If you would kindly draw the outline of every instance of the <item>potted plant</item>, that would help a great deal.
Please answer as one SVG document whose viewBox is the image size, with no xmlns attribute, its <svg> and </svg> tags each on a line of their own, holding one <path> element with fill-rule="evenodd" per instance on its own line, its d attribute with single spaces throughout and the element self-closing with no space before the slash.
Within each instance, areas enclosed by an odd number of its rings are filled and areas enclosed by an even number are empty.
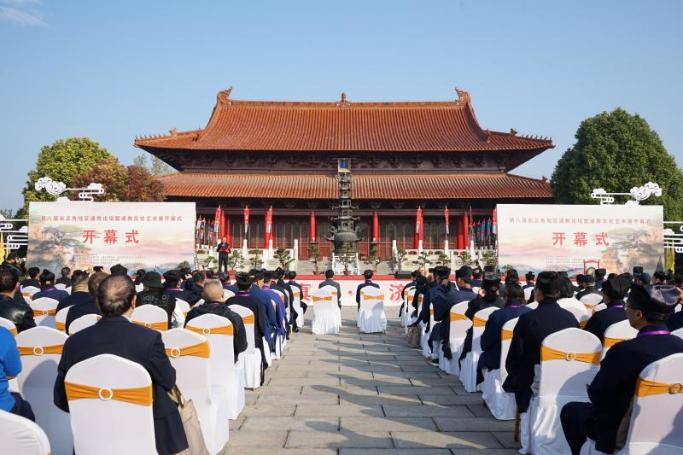
<svg viewBox="0 0 683 455">
<path fill-rule="evenodd" d="M 259 269 L 261 268 L 263 264 L 263 260 L 261 258 L 262 251 L 259 249 L 253 249 L 248 251 L 251 256 L 250 259 L 250 266 L 254 269 Z"/>
<path fill-rule="evenodd" d="M 379 249 L 376 244 L 373 244 L 370 249 L 368 257 L 364 261 L 365 264 L 372 266 L 373 271 L 377 271 L 377 267 L 381 261 L 381 259 L 379 256 Z"/>
<path fill-rule="evenodd" d="M 294 261 L 290 256 L 289 250 L 281 247 L 275 251 L 273 256 L 279 263 L 283 270 L 289 270 L 289 264 Z"/>
<path fill-rule="evenodd" d="M 319 246 L 318 246 L 317 242 L 313 242 L 310 246 L 311 260 L 313 262 L 314 266 L 314 274 L 318 275 L 319 271 L 319 262 L 322 258 L 320 254 Z"/>
</svg>

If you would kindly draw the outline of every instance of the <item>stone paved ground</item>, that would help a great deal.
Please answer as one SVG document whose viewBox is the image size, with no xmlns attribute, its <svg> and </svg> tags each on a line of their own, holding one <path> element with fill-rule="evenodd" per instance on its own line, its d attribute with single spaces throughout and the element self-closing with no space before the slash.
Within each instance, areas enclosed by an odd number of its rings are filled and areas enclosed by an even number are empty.
<svg viewBox="0 0 683 455">
<path fill-rule="evenodd" d="M 403 338 L 403 332 L 395 318 L 397 309 L 388 307 L 387 313 L 390 323 L 386 334 L 360 334 L 355 325 L 355 311 L 351 308 L 343 308 L 343 328 L 338 336 L 316 336 L 311 333 L 308 319 L 306 329 L 295 335 L 288 345 L 285 358 L 276 362 L 267 372 L 266 385 L 254 392 L 247 392 L 247 404 L 239 419 L 230 423 L 230 439 L 226 453 L 245 455 L 253 454 L 330 455 L 412 454 L 429 455 L 482 453 L 491 454 L 514 454 L 513 422 L 499 422 L 492 418 L 482 402 L 480 395 L 466 393 L 457 378 L 443 374 L 439 369 L 426 363 L 418 350 L 408 348 Z"/>
</svg>

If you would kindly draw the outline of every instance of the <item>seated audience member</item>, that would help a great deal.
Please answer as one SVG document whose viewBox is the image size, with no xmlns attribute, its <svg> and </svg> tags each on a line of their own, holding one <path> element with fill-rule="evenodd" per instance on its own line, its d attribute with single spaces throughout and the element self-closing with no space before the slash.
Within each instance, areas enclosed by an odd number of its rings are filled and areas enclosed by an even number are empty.
<svg viewBox="0 0 683 455">
<path fill-rule="evenodd" d="M 84 300 L 95 300 L 88 292 L 87 284 L 89 276 L 87 272 L 79 270 L 75 270 L 71 277 L 71 285 L 72 289 L 70 295 L 59 303 L 57 307 L 57 311 L 81 302 Z"/>
<path fill-rule="evenodd" d="M 18 276 L 14 268 L 4 266 L 0 266 L 0 317 L 7 319 L 14 323 L 18 332 L 20 332 L 36 326 L 32 309 L 25 303 L 18 302 L 15 298 L 18 287 Z"/>
<path fill-rule="evenodd" d="M 530 271 L 525 274 L 525 280 L 526 282 L 522 289 L 532 288 L 535 287 L 535 274 L 531 271 Z"/>
<path fill-rule="evenodd" d="M 607 328 L 613 324 L 624 320 L 627 318 L 625 310 L 624 298 L 630 287 L 630 282 L 624 277 L 617 277 L 605 281 L 602 286 L 603 301 L 608 308 L 594 313 L 588 321 L 584 329 L 594 334 L 600 339 L 601 343 L 604 342 L 604 334 Z"/>
<path fill-rule="evenodd" d="M 9 391 L 9 380 L 13 379 L 21 372 L 22 366 L 20 357 L 14 337 L 6 328 L 0 326 L 0 410 L 12 413 L 26 418 L 35 421 L 35 417 L 29 403 L 23 399 L 19 393 Z"/>
<path fill-rule="evenodd" d="M 185 289 L 196 296 L 196 300 L 192 299 L 196 302 L 202 298 L 204 284 L 208 276 L 202 271 L 193 271 L 190 279 L 186 280 L 185 285 Z"/>
<path fill-rule="evenodd" d="M 17 274 L 17 276 L 22 276 L 23 274 L 19 264 L 18 261 L 16 253 L 11 252 L 7 256 L 5 260 L 3 261 L 1 265 L 13 269 Z"/>
<path fill-rule="evenodd" d="M 557 304 L 562 308 L 566 309 L 573 308 L 580 311 L 585 314 L 588 314 L 588 311 L 585 305 L 574 297 L 573 285 L 570 279 L 567 277 L 562 276 L 560 279 L 561 283 L 560 292 L 560 297 L 557 301 Z"/>
<path fill-rule="evenodd" d="M 30 267 L 27 272 L 28 278 L 24 279 L 21 283 L 21 288 L 29 287 L 33 287 L 40 288 L 40 283 L 37 278 L 41 270 L 37 267 Z"/>
<path fill-rule="evenodd" d="M 667 322 L 667 326 L 670 331 L 673 331 L 678 329 L 683 328 L 683 311 L 679 311 L 673 313 Z M 683 289 L 679 288 L 680 287 L 675 287 L 678 293 L 678 298 L 677 305 L 681 305 L 683 302 Z"/>
<path fill-rule="evenodd" d="M 54 287 L 55 283 L 55 274 L 46 269 L 44 269 L 40 275 L 41 290 L 32 296 L 33 300 L 44 297 L 51 298 L 61 303 L 64 300 L 70 296 L 65 290 L 60 290 Z"/>
<path fill-rule="evenodd" d="M 113 354 L 135 362 L 145 368 L 151 377 L 153 390 L 153 411 L 156 447 L 159 454 L 175 454 L 189 448 L 181 419 L 176 405 L 170 398 L 168 394 L 175 384 L 177 374 L 168 359 L 160 332 L 131 323 L 128 318 L 132 313 L 136 298 L 134 285 L 130 277 L 118 275 L 105 278 L 97 290 L 97 300 L 104 315 L 97 323 L 70 336 L 65 342 L 58 370 L 54 393 L 55 405 L 68 413 L 69 409 L 64 381 L 67 373 L 72 366 L 84 360 L 102 354 Z M 94 273 L 93 277 L 102 276 Z"/>
<path fill-rule="evenodd" d="M 252 281 L 252 284 L 249 289 L 249 294 L 257 299 L 266 313 L 269 325 L 269 331 L 266 337 L 268 341 L 271 352 L 275 349 L 275 335 L 278 331 L 277 314 L 271 303 L 270 298 L 262 288 L 265 283 L 264 274 L 260 270 L 252 269 L 249 273 L 249 277 Z"/>
<path fill-rule="evenodd" d="M 70 287 L 72 285 L 71 282 L 71 269 L 68 267 L 63 267 L 60 272 L 60 278 L 56 280 L 57 285 L 58 284 L 62 284 L 66 287 Z"/>
<path fill-rule="evenodd" d="M 430 315 L 433 311 L 433 308 L 431 300 L 432 293 L 437 286 L 441 284 L 443 280 L 438 277 L 438 267 L 429 269 L 428 284 L 427 288 L 423 294 L 422 302 L 419 314 L 418 314 L 416 324 L 421 322 L 425 324 L 427 331 L 431 331 L 431 324 Z M 448 271 L 449 274 L 451 269 L 445 267 Z M 446 272 L 442 268 L 442 275 Z"/>
<path fill-rule="evenodd" d="M 652 280 L 651 284 L 654 285 L 661 285 L 666 284 L 667 280 L 667 276 L 665 272 L 661 271 L 656 271 L 652 276 Z"/>
<path fill-rule="evenodd" d="M 473 269 L 472 274 L 473 278 L 471 284 L 472 288 L 481 288 L 482 282 L 482 270 L 478 267 L 477 267 Z"/>
<path fill-rule="evenodd" d="M 204 314 L 215 314 L 229 319 L 233 326 L 234 336 L 233 335 L 234 359 L 237 362 L 239 354 L 248 348 L 246 333 L 241 316 L 230 309 L 225 303 L 223 299 L 223 288 L 221 284 L 218 280 L 207 280 L 204 284 L 203 293 L 204 303 L 194 306 L 187 315 L 185 325 L 186 325 L 193 319 Z"/>
<path fill-rule="evenodd" d="M 450 310 L 456 304 L 466 301 L 471 301 L 477 297 L 472 288 L 473 270 L 468 266 L 464 265 L 455 272 L 457 289 L 455 286 L 447 286 L 451 284 L 446 276 L 446 285 L 437 286 L 433 291 L 431 300 L 434 307 L 434 315 L 435 321 L 439 321 L 438 326 L 438 334 L 434 331 L 434 339 L 440 339 L 444 355 L 448 360 L 452 359 L 452 353 L 450 349 Z"/>
<path fill-rule="evenodd" d="M 418 314 L 420 295 L 424 300 L 424 295 L 429 289 L 429 283 L 427 277 L 421 275 L 416 276 L 415 293 L 411 302 L 410 301 L 410 306 L 412 310 L 409 308 L 406 310 L 411 312 L 410 316 L 417 318 Z"/>
<path fill-rule="evenodd" d="M 577 292 L 576 297 L 577 300 L 581 300 L 581 298 L 589 294 L 601 294 L 595 287 L 595 276 L 588 274 L 585 275 L 582 275 L 583 287 L 581 291 Z"/>
<path fill-rule="evenodd" d="M 434 325 L 428 328 L 429 332 L 429 343 L 430 349 L 433 355 L 432 362 L 438 365 L 438 360 L 437 355 L 442 344 L 448 349 L 444 351 L 445 355 L 452 357 L 449 347 L 444 337 L 446 331 L 442 329 L 446 324 L 450 322 L 449 312 L 451 307 L 458 302 L 458 293 L 457 286 L 453 284 L 450 280 L 451 271 L 449 267 L 443 266 L 437 266 L 434 272 L 436 276 L 438 284 L 430 290 L 430 303 L 435 311 L 433 313 Z M 471 281 L 471 270 L 468 266 L 467 271 L 469 281 Z M 429 310 L 427 310 L 427 319 L 429 322 Z"/>
<path fill-rule="evenodd" d="M 573 454 L 578 454 L 587 437 L 593 440 L 597 450 L 606 453 L 612 453 L 617 447 L 617 435 L 620 425 L 631 405 L 639 375 L 644 368 L 656 361 L 675 353 L 683 353 L 683 340 L 670 334 L 665 324 L 678 300 L 678 293 L 670 286 L 633 286 L 626 305 L 626 312 L 630 325 L 639 331 L 636 338 L 618 343 L 609 350 L 601 363 L 599 371 L 588 388 L 590 403 L 574 402 L 566 404 L 561 411 L 561 420 L 564 433 Z"/>
<path fill-rule="evenodd" d="M 277 323 L 277 332 L 281 335 L 286 337 L 289 327 L 286 318 L 286 308 L 285 301 L 274 291 L 276 283 L 275 279 L 276 273 L 272 271 L 266 271 L 263 273 L 264 279 L 263 285 L 261 287 L 262 291 L 266 294 L 271 301 L 275 303 L 275 312 Z"/>
<path fill-rule="evenodd" d="M 291 288 L 284 280 L 285 271 L 279 266 L 275 271 L 272 272 L 273 276 L 273 280 L 270 287 L 274 290 L 278 290 L 283 294 L 285 309 L 289 309 L 290 314 L 289 318 L 286 322 L 287 335 L 287 339 L 290 339 L 290 333 L 293 320 L 298 314 L 292 305 L 293 305 L 294 296 Z M 285 317 L 287 316 L 285 312 Z"/>
<path fill-rule="evenodd" d="M 541 345 L 546 336 L 567 328 L 578 328 L 579 324 L 573 314 L 559 306 L 557 302 L 560 296 L 562 284 L 561 276 L 556 272 L 545 271 L 538 274 L 534 291 L 536 301 L 538 301 L 538 308 L 520 316 L 514 331 L 506 363 L 508 374 L 503 386 L 504 390 L 515 395 L 518 410 L 521 414 L 527 412 L 532 395 L 532 385 L 535 380 L 535 367 L 540 364 L 540 355 Z"/>
<path fill-rule="evenodd" d="M 298 288 L 299 292 L 300 299 L 299 303 L 305 315 L 307 308 L 306 303 L 301 300 L 304 296 L 302 287 L 299 283 L 295 281 L 297 274 L 295 271 L 287 271 L 287 280 L 288 278 L 287 284 L 292 288 Z"/>
<path fill-rule="evenodd" d="M 596 269 L 594 274 L 595 278 L 595 286 L 597 290 L 601 291 L 603 285 L 605 280 L 606 273 L 606 269 L 602 268 L 597 268 L 599 269 Z"/>
<path fill-rule="evenodd" d="M 220 274 L 220 280 L 224 288 L 224 289 L 229 290 L 234 293 L 236 294 L 238 291 L 238 287 L 234 284 L 231 282 L 229 270 L 225 272 Z"/>
<path fill-rule="evenodd" d="M 333 270 L 329 269 L 325 271 L 325 280 L 319 283 L 318 288 L 322 288 L 326 286 L 330 286 L 334 287 L 337 291 L 337 299 L 339 308 L 341 308 L 341 289 L 340 285 L 337 281 L 333 280 L 335 274 Z"/>
<path fill-rule="evenodd" d="M 366 270 L 363 272 L 364 282 L 357 286 L 356 295 L 355 297 L 356 299 L 358 309 L 360 309 L 360 298 L 362 289 L 369 286 L 374 287 L 378 289 L 380 288 L 379 284 L 372 281 L 373 274 L 373 270 Z"/>
<path fill-rule="evenodd" d="M 113 276 L 128 276 L 128 269 L 124 266 L 120 264 L 116 264 L 110 267 L 110 274 Z"/>
<path fill-rule="evenodd" d="M 104 271 L 103 270 L 103 266 L 93 266 L 93 272 L 95 273 Z"/>
<path fill-rule="evenodd" d="M 142 280 L 143 290 L 137 294 L 136 306 L 153 305 L 162 308 L 168 314 L 168 324 L 170 329 L 173 314 L 176 304 L 174 294 L 165 292 L 161 280 L 161 275 L 157 272 L 151 271 L 146 273 Z"/>
<path fill-rule="evenodd" d="M 163 274 L 165 280 L 163 284 L 165 292 L 173 296 L 177 299 L 185 300 L 192 307 L 201 297 L 192 292 L 181 288 L 181 273 L 177 270 L 169 270 Z"/>
<path fill-rule="evenodd" d="M 66 333 L 69 333 L 69 328 L 72 322 L 82 316 L 89 314 L 103 315 L 97 302 L 97 291 L 100 284 L 110 275 L 104 272 L 96 272 L 87 279 L 86 283 L 79 283 L 77 294 L 79 301 L 71 307 L 67 314 L 65 322 L 65 327 Z M 88 296 L 83 296 L 84 289 L 87 289 Z"/>
<path fill-rule="evenodd" d="M 146 273 L 147 272 L 143 269 L 139 269 L 135 272 L 134 279 L 134 283 L 136 286 L 144 284 L 142 282 L 142 281 Z"/>
<path fill-rule="evenodd" d="M 482 284 L 482 288 L 483 295 L 477 296 L 469 302 L 467 310 L 464 315 L 472 321 L 475 314 L 479 311 L 486 308 L 493 307 L 502 308 L 504 303 L 500 296 L 500 279 L 494 274 L 486 275 Z M 471 326 L 467 332 L 464 342 L 462 352 L 459 359 L 461 362 L 472 349 L 472 343 L 473 331 Z M 517 284 L 519 283 L 513 280 L 508 285 Z"/>
<path fill-rule="evenodd" d="M 501 309 L 490 314 L 480 340 L 482 352 L 478 363 L 477 374 L 477 384 L 484 381 L 483 370 L 495 370 L 500 368 L 501 344 L 501 332 L 502 328 L 505 323 L 526 313 L 533 310 L 525 306 L 523 288 L 516 283 L 510 283 L 505 289 L 503 295 L 503 299 L 505 306 Z"/>
</svg>

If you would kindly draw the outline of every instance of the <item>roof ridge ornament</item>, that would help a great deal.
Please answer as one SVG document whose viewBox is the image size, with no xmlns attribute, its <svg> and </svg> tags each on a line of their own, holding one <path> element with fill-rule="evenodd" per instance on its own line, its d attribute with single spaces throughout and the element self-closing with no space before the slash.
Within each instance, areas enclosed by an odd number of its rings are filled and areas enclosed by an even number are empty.
<svg viewBox="0 0 683 455">
<path fill-rule="evenodd" d="M 347 105 L 349 104 L 346 92 L 341 92 L 340 99 L 340 105 Z"/>
<path fill-rule="evenodd" d="M 455 87 L 454 89 L 457 95 L 458 95 L 458 100 L 457 98 L 456 103 L 469 103 L 471 99 L 469 92 L 465 90 Z"/>
</svg>

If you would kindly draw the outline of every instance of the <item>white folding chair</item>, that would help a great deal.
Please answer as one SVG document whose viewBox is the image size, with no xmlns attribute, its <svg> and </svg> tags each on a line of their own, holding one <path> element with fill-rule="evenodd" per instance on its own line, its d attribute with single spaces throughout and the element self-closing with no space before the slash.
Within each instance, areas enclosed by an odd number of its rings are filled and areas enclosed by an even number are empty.
<svg viewBox="0 0 683 455">
<path fill-rule="evenodd" d="M 357 318 L 357 322 L 361 333 L 371 333 L 386 332 L 387 320 L 384 308 L 384 292 L 377 288 L 368 286 L 361 290 L 360 297 L 360 307 Z"/>
<path fill-rule="evenodd" d="M 59 290 L 66 290 L 67 286 L 65 284 L 61 283 L 56 283 L 54 287 Z"/>
<path fill-rule="evenodd" d="M 70 296 L 72 292 L 72 288 L 70 285 L 69 287 L 67 287 L 64 289 Z"/>
<path fill-rule="evenodd" d="M 341 326 L 341 314 L 337 304 L 336 293 L 336 289 L 334 295 L 326 286 L 322 288 L 314 290 L 311 294 L 310 301 L 313 307 L 314 313 L 312 324 L 312 332 L 317 335 L 334 334 L 338 334 Z"/>
<path fill-rule="evenodd" d="M 57 312 L 56 309 L 59 303 L 56 299 L 45 297 L 41 297 L 31 301 L 30 305 L 33 311 L 35 321 L 37 326 L 42 326 L 54 328 L 55 326 L 55 316 Z"/>
<path fill-rule="evenodd" d="M 301 292 L 297 286 L 291 286 L 291 288 L 294 298 L 293 307 L 297 314 L 296 323 L 299 328 L 303 327 L 305 323 L 304 314 L 303 309 L 301 305 Z"/>
<path fill-rule="evenodd" d="M 230 298 L 235 296 L 235 293 L 228 289 L 224 289 L 223 296 L 224 301 L 226 301 Z"/>
<path fill-rule="evenodd" d="M 412 285 L 412 287 L 405 289 L 403 294 L 404 310 L 401 316 L 401 326 L 404 327 L 404 333 L 407 334 L 408 332 L 408 326 L 414 322 L 414 320 L 411 320 L 412 306 L 412 302 L 414 298 L 416 291 L 416 287 Z"/>
<path fill-rule="evenodd" d="M 36 422 L 47 434 L 52 449 L 55 454 L 67 454 L 72 453 L 73 445 L 69 420 L 69 415 L 58 408 L 54 404 L 54 386 L 63 345 L 67 338 L 67 334 L 48 327 L 36 327 L 21 332 L 16 337 L 16 342 L 21 358 L 23 368 L 17 377 L 19 387 L 23 396 L 31 405 L 36 417 Z"/>
<path fill-rule="evenodd" d="M 31 300 L 33 295 L 41 290 L 37 287 L 31 286 L 21 287 L 21 292 L 23 297 L 29 299 L 27 300 Z"/>
<path fill-rule="evenodd" d="M 533 301 L 533 302 L 527 304 L 526 307 L 531 309 L 533 310 L 537 309 L 539 304 L 538 303 L 537 301 Z"/>
<path fill-rule="evenodd" d="M 11 321 L 5 318 L 0 317 L 0 327 L 3 327 L 7 329 L 12 335 L 16 336 L 18 332 L 15 324 Z"/>
<path fill-rule="evenodd" d="M 543 341 L 540 354 L 541 363 L 536 369 L 534 384 L 531 388 L 534 392 L 527 414 L 529 442 L 529 451 L 535 455 L 570 453 L 570 449 L 566 441 L 559 418 L 562 407 L 570 401 L 588 401 L 587 388 L 598 371 L 602 347 L 598 338 L 589 332 L 575 328 L 567 328 L 549 335 Z"/>
<path fill-rule="evenodd" d="M 153 395 L 151 378 L 146 370 L 139 364 L 112 354 L 101 354 L 82 361 L 72 366 L 68 371 L 65 378 L 65 385 L 73 432 L 75 452 L 81 454 L 115 455 L 126 454 L 156 454 L 154 421 L 152 409 Z M 112 436 L 112 428 L 120 428 L 123 423 L 130 430 L 123 430 Z M 66 454 L 71 452 L 55 452 Z"/>
<path fill-rule="evenodd" d="M 173 315 L 173 319 L 175 327 L 183 328 L 186 318 L 186 317 L 189 312 L 191 308 L 188 302 L 184 300 L 176 298 L 176 304 Z"/>
<path fill-rule="evenodd" d="M 14 455 L 50 455 L 51 451 L 49 441 L 43 430 L 35 423 L 23 417 L 0 410 L 0 438 L 3 453 Z"/>
<path fill-rule="evenodd" d="M 169 329 L 168 324 L 168 313 L 163 309 L 155 305 L 147 304 L 135 308 L 131 315 L 131 322 L 142 326 L 160 331 L 164 331 Z"/>
<path fill-rule="evenodd" d="M 594 313 L 607 309 L 607 305 L 605 303 L 601 303 L 593 307 L 593 313 Z"/>
<path fill-rule="evenodd" d="M 640 373 L 636 388 L 627 436 L 624 448 L 614 453 L 618 455 L 670 455 L 683 453 L 683 424 L 681 420 L 681 409 L 683 409 L 683 393 L 681 393 L 681 377 L 683 377 L 683 353 L 677 353 L 666 357 L 650 364 Z M 590 455 L 603 453 L 596 450 L 594 441 L 588 439 L 581 450 L 581 455 Z"/>
<path fill-rule="evenodd" d="M 679 328 L 671 332 L 671 334 L 680 337 L 678 338 L 683 338 L 683 328 Z"/>
<path fill-rule="evenodd" d="M 451 307 L 449 317 L 450 321 L 449 330 L 449 345 L 452 355 L 450 360 L 445 357 L 441 346 L 433 347 L 437 350 L 439 358 L 439 368 L 448 374 L 454 375 L 458 375 L 460 371 L 459 362 L 459 358 L 462 351 L 467 331 L 472 325 L 472 321 L 468 319 L 465 315 L 468 307 L 469 301 L 463 301 L 456 304 Z"/>
<path fill-rule="evenodd" d="M 471 351 L 467 353 L 461 364 L 461 369 L 459 373 L 459 377 L 466 391 L 471 393 L 480 390 L 480 386 L 477 385 L 477 367 L 481 351 L 480 339 L 490 314 L 500 309 L 496 307 L 488 307 L 476 312 L 473 318 L 472 325 L 472 338 Z"/>
<path fill-rule="evenodd" d="M 229 419 L 236 419 L 244 408 L 245 398 L 243 365 L 235 363 L 233 346 L 234 340 L 234 327 L 227 318 L 213 314 L 205 314 L 188 321 L 186 329 L 205 336 L 209 342 L 211 355 L 209 359 L 212 388 L 214 388 L 218 406 L 227 406 Z"/>
<path fill-rule="evenodd" d="M 524 296 L 525 302 L 528 302 L 531 297 L 531 295 L 534 290 L 533 286 L 528 288 L 524 288 L 523 293 L 524 291 Z"/>
<path fill-rule="evenodd" d="M 572 307 L 565 307 L 564 309 L 572 313 L 578 322 L 580 327 L 583 328 L 585 327 L 593 311 L 589 311 L 584 308 L 575 307 L 571 306 Z"/>
<path fill-rule="evenodd" d="M 69 327 L 69 335 L 72 335 L 80 331 L 97 323 L 101 318 L 101 316 L 96 314 L 86 314 L 72 321 Z"/>
<path fill-rule="evenodd" d="M 240 305 L 231 305 L 230 309 L 239 314 L 242 318 L 247 337 L 248 346 L 246 350 L 239 355 L 241 362 L 243 366 L 245 386 L 251 389 L 255 389 L 260 387 L 262 368 L 262 358 L 260 349 L 257 348 L 255 342 L 255 317 L 251 309 Z"/>
<path fill-rule="evenodd" d="M 583 296 L 580 300 L 590 312 L 593 312 L 594 307 L 602 302 L 603 298 L 601 294 L 594 293 L 590 293 Z"/>
<path fill-rule="evenodd" d="M 140 284 L 136 284 L 135 287 L 136 293 L 140 293 L 141 292 L 144 290 L 144 285 Z"/>
<path fill-rule="evenodd" d="M 283 322 L 283 327 L 287 327 L 289 325 L 290 317 L 290 309 L 287 303 L 287 299 L 284 292 L 278 289 L 270 289 L 277 294 L 280 299 L 284 304 L 285 308 L 285 319 Z M 282 336 L 280 342 L 281 340 L 280 352 L 279 354 L 281 355 L 287 343 L 286 336 Z"/>
<path fill-rule="evenodd" d="M 211 455 L 219 453 L 229 440 L 228 407 L 218 405 L 218 400 L 212 397 L 217 392 L 212 389 L 210 378 L 210 349 L 208 340 L 203 336 L 185 329 L 177 328 L 162 333 L 162 339 L 171 363 L 176 371 L 176 383 L 184 398 L 191 400 L 197 412 L 206 446 Z"/>
<path fill-rule="evenodd" d="M 516 404 L 514 394 L 506 392 L 502 386 L 508 375 L 505 365 L 511 342 L 514 330 L 519 318 L 515 318 L 506 322 L 501 329 L 501 345 L 500 368 L 496 370 L 484 370 L 484 381 L 482 385 L 482 398 L 485 402 L 491 413 L 498 420 L 514 420 L 516 415 Z"/>
<path fill-rule="evenodd" d="M 71 306 L 63 308 L 57 312 L 55 316 L 55 328 L 60 331 L 65 332 L 65 323 L 67 318 L 68 312 L 71 307 Z"/>
<path fill-rule="evenodd" d="M 429 332 L 427 329 L 427 325 L 422 322 L 420 323 L 421 331 L 421 337 L 420 342 L 423 356 L 427 358 L 434 359 L 438 357 L 438 352 L 432 352 L 429 343 L 429 339 L 431 331 L 435 325 L 434 314 L 434 307 L 432 303 L 429 308 Z"/>
<path fill-rule="evenodd" d="M 637 337 L 638 331 L 632 327 L 627 319 L 625 320 L 612 324 L 605 330 L 603 342 L 602 358 L 604 358 L 609 349 L 619 342 Z"/>
</svg>

